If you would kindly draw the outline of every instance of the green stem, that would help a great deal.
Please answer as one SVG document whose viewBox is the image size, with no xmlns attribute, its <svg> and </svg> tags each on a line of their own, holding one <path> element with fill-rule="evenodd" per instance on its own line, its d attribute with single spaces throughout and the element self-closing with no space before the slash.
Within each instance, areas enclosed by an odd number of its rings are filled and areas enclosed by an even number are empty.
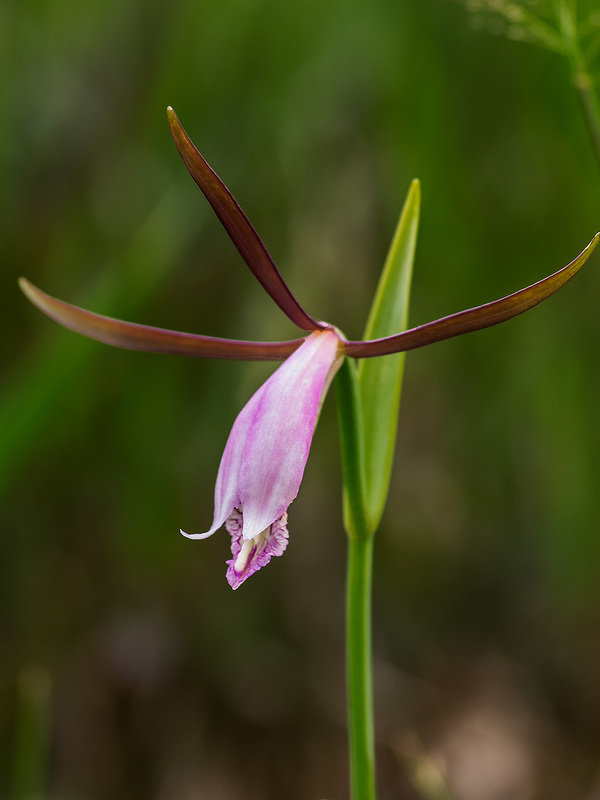
<svg viewBox="0 0 600 800">
<path fill-rule="evenodd" d="M 569 61 L 573 85 L 577 93 L 596 157 L 600 166 L 600 105 L 594 89 L 594 84 L 580 46 L 577 24 L 575 3 L 564 0 L 553 0 L 553 8 L 563 42 L 566 55 Z"/>
<path fill-rule="evenodd" d="M 354 800 L 375 800 L 375 768 L 371 639 L 371 589 L 373 536 L 363 539 L 348 538 L 349 546 L 347 580 L 347 647 L 346 652 L 349 731 L 351 797 Z"/>
<path fill-rule="evenodd" d="M 336 391 L 339 415 L 342 461 L 344 477 L 344 523 L 348 536 L 348 554 L 346 608 L 346 660 L 351 800 L 375 800 L 375 776 L 371 628 L 371 599 L 373 532 L 369 530 L 366 519 L 364 497 L 364 466 L 361 411 L 355 364 L 346 358 L 336 377 Z"/>
<path fill-rule="evenodd" d="M 346 531 L 351 538 L 366 538 L 369 534 L 366 517 L 364 497 L 365 496 L 364 461 L 360 401 L 355 363 L 345 358 L 336 376 L 336 394 L 340 434 L 340 440 L 344 485 L 344 523 Z"/>
<path fill-rule="evenodd" d="M 600 167 L 600 107 L 590 77 L 587 73 L 579 72 L 573 78 L 576 90 L 578 94 L 594 149 L 596 157 Z"/>
</svg>

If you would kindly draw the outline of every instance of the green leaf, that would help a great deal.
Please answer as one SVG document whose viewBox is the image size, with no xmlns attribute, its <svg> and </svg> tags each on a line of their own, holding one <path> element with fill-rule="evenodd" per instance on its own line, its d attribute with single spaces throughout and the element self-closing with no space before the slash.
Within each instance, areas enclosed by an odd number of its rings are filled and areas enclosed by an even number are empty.
<svg viewBox="0 0 600 800">
<path fill-rule="evenodd" d="M 374 532 L 382 515 L 388 491 L 394 451 L 405 354 L 398 354 L 362 360 L 358 368 L 358 378 L 363 424 L 365 505 L 369 531 Z M 384 266 L 365 330 L 364 339 L 382 338 L 405 330 L 407 326 L 410 290 L 420 208 L 420 183 L 415 179 L 410 188 Z"/>
</svg>

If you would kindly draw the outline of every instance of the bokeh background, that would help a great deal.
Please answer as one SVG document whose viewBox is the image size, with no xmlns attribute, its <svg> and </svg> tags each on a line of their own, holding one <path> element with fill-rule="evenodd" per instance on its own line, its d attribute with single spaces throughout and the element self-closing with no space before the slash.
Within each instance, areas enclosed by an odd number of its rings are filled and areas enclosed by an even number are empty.
<svg viewBox="0 0 600 800">
<path fill-rule="evenodd" d="M 311 313 L 358 339 L 405 193 L 414 176 L 422 180 L 423 204 L 411 310 L 412 325 L 494 299 L 541 278 L 572 260 L 600 227 L 600 177 L 564 61 L 550 52 L 495 34 L 465 4 L 449 0 L 172 0 L 5 0 L 0 5 L 1 382 L 0 387 L 0 797 L 66 800 L 341 800 L 348 795 L 344 697 L 343 593 L 345 561 L 334 397 L 325 404 L 301 492 L 291 508 L 289 550 L 234 594 L 224 579 L 229 537 L 223 532 L 204 542 L 185 541 L 177 529 L 205 530 L 211 521 L 214 480 L 226 437 L 238 411 L 272 367 L 130 353 L 85 340 L 48 321 L 19 294 L 16 281 L 21 273 L 52 294 L 100 312 L 163 327 L 238 338 L 276 339 L 296 336 L 292 327 L 257 285 L 187 173 L 170 138 L 164 109 L 171 104 L 195 142 L 244 207 L 292 288 Z M 600 321 L 600 261 L 596 255 L 576 280 L 546 304 L 505 325 L 408 355 L 395 472 L 375 555 L 374 632 L 380 800 L 444 797 L 436 779 L 441 769 L 457 800 L 596 799 L 600 796 Z"/>
</svg>

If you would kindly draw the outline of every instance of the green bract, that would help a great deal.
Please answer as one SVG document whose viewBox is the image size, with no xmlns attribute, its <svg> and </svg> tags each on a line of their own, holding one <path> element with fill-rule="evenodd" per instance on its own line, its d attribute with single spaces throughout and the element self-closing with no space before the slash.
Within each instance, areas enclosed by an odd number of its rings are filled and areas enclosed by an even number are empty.
<svg viewBox="0 0 600 800">
<path fill-rule="evenodd" d="M 390 356 L 360 360 L 357 370 L 364 449 L 365 510 L 368 530 L 374 532 L 382 515 L 388 491 L 396 437 L 397 423 L 405 359 L 405 353 L 401 352 Z M 364 340 L 382 338 L 407 329 L 410 292 L 420 210 L 420 184 L 416 179 L 410 187 L 385 263 L 363 336 Z"/>
</svg>

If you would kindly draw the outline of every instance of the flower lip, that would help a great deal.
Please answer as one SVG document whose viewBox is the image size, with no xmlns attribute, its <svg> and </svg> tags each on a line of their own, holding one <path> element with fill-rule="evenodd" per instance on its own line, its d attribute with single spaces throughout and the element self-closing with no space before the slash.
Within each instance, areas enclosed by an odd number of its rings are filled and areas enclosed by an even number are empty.
<svg viewBox="0 0 600 800">
<path fill-rule="evenodd" d="M 226 523 L 226 527 L 232 538 L 231 545 L 232 559 L 226 562 L 228 566 L 226 577 L 232 588 L 236 589 L 249 577 L 259 569 L 268 564 L 273 556 L 282 556 L 288 544 L 287 517 L 286 512 L 270 526 L 253 539 L 249 540 L 243 538 L 242 533 L 243 518 L 240 509 L 234 509 Z"/>
</svg>

